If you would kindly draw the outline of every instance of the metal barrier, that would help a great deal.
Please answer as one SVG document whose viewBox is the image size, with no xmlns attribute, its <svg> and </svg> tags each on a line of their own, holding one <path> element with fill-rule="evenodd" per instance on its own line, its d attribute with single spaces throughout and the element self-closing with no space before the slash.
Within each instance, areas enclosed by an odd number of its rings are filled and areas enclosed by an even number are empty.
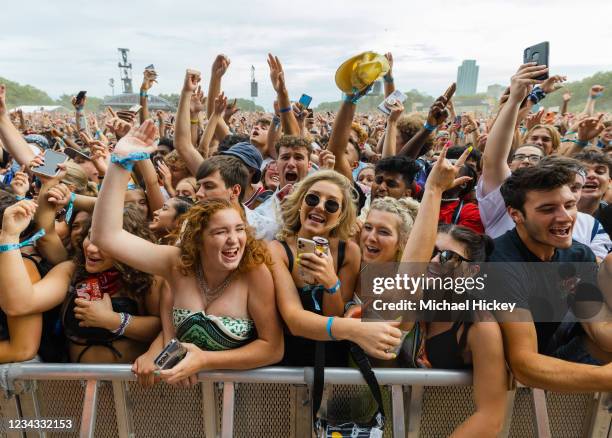
<svg viewBox="0 0 612 438">
<path fill-rule="evenodd" d="M 166 438 L 170 436 L 192 437 L 308 437 L 312 436 L 309 388 L 313 379 L 313 368 L 294 368 L 272 367 L 240 372 L 216 371 L 199 373 L 200 386 L 188 389 L 173 388 L 162 383 L 145 390 L 137 384 L 129 365 L 98 365 L 19 363 L 0 366 L 0 383 L 7 395 L 0 402 L 0 416 L 4 419 L 41 418 L 72 419 L 75 425 L 71 432 L 28 430 L 27 434 L 7 429 L 7 421 L 2 422 L 2 436 L 45 436 L 117 437 L 126 438 L 140 436 Z M 446 437 L 473 412 L 471 373 L 457 371 L 404 369 L 375 369 L 378 381 L 384 388 L 385 408 L 388 420 L 384 436 L 403 437 Z M 509 391 L 507 417 L 501 437 L 609 437 L 611 423 L 612 399 L 609 394 L 559 394 L 522 387 Z M 368 390 L 358 370 L 344 368 L 326 368 L 326 409 L 329 415 L 343 416 L 365 408 L 361 405 Z"/>
</svg>

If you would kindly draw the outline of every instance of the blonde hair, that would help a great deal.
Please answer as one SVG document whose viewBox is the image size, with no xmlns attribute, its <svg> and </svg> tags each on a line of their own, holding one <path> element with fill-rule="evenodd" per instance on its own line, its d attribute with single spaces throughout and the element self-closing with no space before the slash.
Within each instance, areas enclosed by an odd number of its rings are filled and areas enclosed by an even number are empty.
<svg viewBox="0 0 612 438">
<path fill-rule="evenodd" d="M 300 212 L 305 195 L 315 183 L 322 181 L 327 181 L 336 185 L 342 191 L 341 213 L 337 224 L 330 232 L 329 237 L 337 237 L 343 240 L 348 239 L 351 234 L 352 228 L 356 220 L 356 212 L 355 203 L 356 195 L 351 181 L 339 173 L 333 170 L 320 170 L 308 176 L 295 186 L 294 190 L 284 201 L 282 207 L 282 213 L 283 225 L 280 232 L 276 235 L 281 242 L 294 235 L 301 229 Z"/>
<path fill-rule="evenodd" d="M 75 188 L 73 190 L 76 194 L 80 194 L 88 196 L 97 196 L 97 188 L 95 184 L 90 182 L 84 170 L 75 162 L 71 160 L 66 162 L 66 175 L 62 178 L 62 182 Z"/>
<path fill-rule="evenodd" d="M 522 144 L 528 143 L 528 138 L 535 130 L 539 129 L 543 129 L 547 130 L 550 136 L 551 136 L 552 148 L 551 152 L 556 152 L 560 145 L 561 136 L 555 127 L 551 125 L 538 124 L 533 127 L 525 133 L 525 134 L 522 138 Z M 548 151 L 545 151 L 545 154 L 548 154 Z"/>
<path fill-rule="evenodd" d="M 397 230 L 399 235 L 398 248 L 398 255 L 400 255 L 407 241 L 415 220 L 419 207 L 419 203 L 415 200 L 411 198 L 406 198 L 396 199 L 388 196 L 383 198 L 378 198 L 372 201 L 368 214 L 374 210 L 392 213 L 399 217 L 399 225 Z"/>
</svg>

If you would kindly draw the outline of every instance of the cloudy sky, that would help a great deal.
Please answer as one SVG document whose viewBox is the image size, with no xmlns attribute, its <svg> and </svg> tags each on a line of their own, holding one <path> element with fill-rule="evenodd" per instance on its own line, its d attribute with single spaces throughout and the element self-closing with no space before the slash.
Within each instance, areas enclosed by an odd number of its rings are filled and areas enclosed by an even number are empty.
<svg viewBox="0 0 612 438">
<path fill-rule="evenodd" d="M 270 108 L 273 97 L 265 56 L 270 51 L 283 61 L 290 95 L 296 100 L 302 92 L 313 95 L 313 104 L 338 99 L 340 94 L 334 83 L 334 72 L 344 59 L 365 50 L 394 53 L 396 82 L 402 90 L 417 89 L 438 96 L 456 77 L 457 67 L 463 59 L 476 59 L 480 67 L 479 92 L 494 83 L 506 84 L 522 59 L 524 47 L 547 40 L 551 46 L 551 74 L 566 74 L 569 80 L 577 80 L 601 70 L 612 70 L 612 27 L 604 24 L 612 14 L 612 2 L 603 0 L 563 0 L 535 2 L 528 0 L 457 0 L 399 1 L 326 0 L 206 1 L 181 0 L 117 1 L 30 0 L 3 4 L 0 37 L 0 76 L 41 88 L 54 97 L 83 89 L 93 96 L 110 95 L 108 80 L 114 77 L 116 93 L 120 91 L 117 47 L 129 47 L 135 87 L 139 86 L 145 65 L 154 64 L 159 74 L 159 83 L 153 90 L 157 93 L 178 93 L 187 67 L 201 69 L 206 81 L 210 76 L 210 64 L 217 53 L 226 53 L 231 59 L 230 69 L 224 78 L 223 89 L 231 97 L 249 97 L 250 67 L 254 64 L 260 91 L 256 102 Z"/>
</svg>

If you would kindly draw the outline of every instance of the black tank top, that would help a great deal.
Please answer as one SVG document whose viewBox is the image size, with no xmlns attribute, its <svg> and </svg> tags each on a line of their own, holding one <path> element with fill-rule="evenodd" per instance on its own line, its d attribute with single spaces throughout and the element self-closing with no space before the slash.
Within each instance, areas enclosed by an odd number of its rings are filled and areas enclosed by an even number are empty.
<svg viewBox="0 0 612 438">
<path fill-rule="evenodd" d="M 282 363 L 288 366 L 314 366 L 315 348 L 316 342 L 312 340 L 292 335 L 288 330 L 285 330 L 285 354 Z M 327 366 L 343 367 L 348 365 L 348 344 L 342 341 L 340 342 L 332 342 L 326 343 L 325 361 Z M 322 313 L 316 308 L 317 304 L 322 307 L 324 289 L 322 286 L 305 286 L 297 290 L 304 309 L 316 313 Z M 338 243 L 338 254 L 336 266 L 336 274 L 344 263 L 346 247 L 346 242 L 341 240 Z M 294 261 L 294 256 L 288 244 L 283 241 L 279 241 L 282 245 L 287 255 L 289 271 L 293 273 Z"/>
<path fill-rule="evenodd" d="M 462 355 L 466 345 L 468 332 L 471 326 L 472 322 L 455 321 L 450 329 L 436 335 L 426 340 L 426 348 L 427 356 L 433 368 L 448 369 L 461 369 L 470 368 L 471 364 L 465 362 Z M 457 336 L 458 331 L 463 324 L 463 331 L 458 341 Z"/>
</svg>

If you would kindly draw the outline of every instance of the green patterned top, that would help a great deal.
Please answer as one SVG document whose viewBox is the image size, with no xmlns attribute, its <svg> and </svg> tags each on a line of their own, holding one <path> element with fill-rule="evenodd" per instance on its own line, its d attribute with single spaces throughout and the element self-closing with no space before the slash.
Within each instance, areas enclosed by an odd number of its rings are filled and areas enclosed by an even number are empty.
<svg viewBox="0 0 612 438">
<path fill-rule="evenodd" d="M 212 315 L 206 315 L 204 311 L 194 312 L 187 309 L 173 308 L 173 320 L 176 331 L 177 338 L 182 342 L 193 343 L 203 350 L 214 351 L 226 350 L 240 347 L 253 340 L 256 336 L 255 326 L 253 320 L 245 318 L 235 318 L 224 316 L 219 317 Z"/>
</svg>

